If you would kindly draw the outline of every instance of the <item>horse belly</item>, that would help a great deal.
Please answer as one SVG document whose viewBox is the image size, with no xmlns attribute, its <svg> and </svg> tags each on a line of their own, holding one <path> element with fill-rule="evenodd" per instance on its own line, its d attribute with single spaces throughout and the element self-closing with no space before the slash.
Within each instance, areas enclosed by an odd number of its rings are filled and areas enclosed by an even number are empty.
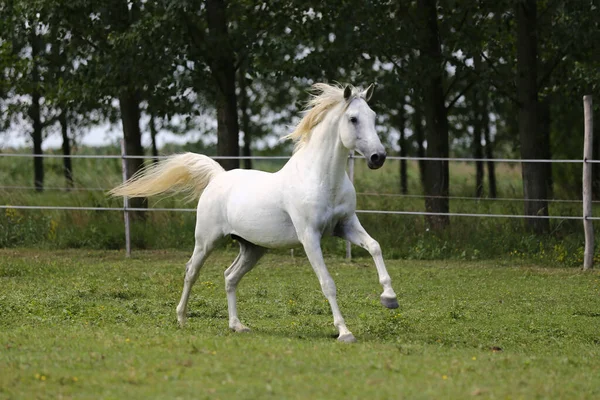
<svg viewBox="0 0 600 400">
<path fill-rule="evenodd" d="M 254 244 L 268 248 L 273 248 L 290 247 L 299 244 L 299 242 L 296 231 L 288 214 L 280 210 L 276 210 L 260 207 L 249 207 L 244 210 L 231 210 L 229 221 L 233 234 L 237 235 Z"/>
<path fill-rule="evenodd" d="M 289 215 L 281 206 L 281 202 L 271 185 L 272 176 L 262 176 L 266 178 L 254 181 L 248 180 L 238 181 L 238 185 L 232 188 L 227 204 L 226 213 L 228 222 L 231 229 L 231 234 L 237 235 L 254 244 L 269 248 L 291 247 L 299 243 L 295 228 Z"/>
</svg>

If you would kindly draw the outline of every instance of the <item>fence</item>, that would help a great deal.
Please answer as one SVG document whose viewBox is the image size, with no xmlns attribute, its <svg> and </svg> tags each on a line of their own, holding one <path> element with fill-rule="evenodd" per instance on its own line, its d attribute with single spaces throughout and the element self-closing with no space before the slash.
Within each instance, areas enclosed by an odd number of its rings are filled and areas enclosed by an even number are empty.
<svg viewBox="0 0 600 400">
<path fill-rule="evenodd" d="M 592 216 L 592 164 L 600 161 L 592 159 L 593 128 L 592 107 L 592 96 L 584 96 L 584 150 L 582 159 L 567 159 L 559 160 L 545 159 L 469 158 L 403 157 L 389 156 L 388 160 L 427 161 L 479 162 L 512 163 L 581 163 L 583 167 L 583 177 L 582 200 L 564 200 L 540 199 L 547 202 L 583 202 L 582 216 L 560 216 L 554 215 L 548 216 L 509 214 L 464 213 L 443 213 L 439 212 L 388 210 L 356 210 L 356 214 L 374 214 L 470 217 L 501 218 L 583 220 L 585 234 L 584 270 L 591 269 L 593 264 L 594 235 L 592 221 L 600 218 Z M 163 211 L 180 212 L 195 212 L 196 208 L 129 208 L 128 198 L 124 198 L 123 207 L 90 207 L 54 206 L 0 205 L 0 209 L 12 208 L 17 209 L 102 211 L 116 211 L 123 212 L 126 241 L 126 253 L 129 257 L 131 251 L 129 221 L 129 211 L 140 211 L 159 212 Z M 126 159 L 153 159 L 158 158 L 153 156 L 134 156 L 126 155 L 124 145 L 122 141 L 121 146 L 121 155 L 76 155 L 28 154 L 0 153 L 0 157 L 84 158 L 91 159 L 122 159 L 123 182 L 127 177 Z M 216 156 L 212 159 L 286 160 L 290 158 L 286 156 Z M 350 154 L 348 158 L 348 172 L 350 179 L 354 182 L 354 161 L 358 156 Z M 363 195 L 373 195 L 417 197 L 423 198 L 436 196 L 366 193 L 356 193 Z M 522 201 L 541 201 L 539 199 L 504 198 L 499 200 Z M 346 250 L 346 258 L 351 259 L 351 245 L 347 241 Z M 19 186 L 3 186 L 2 188 L 28 189 L 31 187 Z M 472 199 L 467 197 L 448 196 L 447 199 Z M 108 188 L 87 188 L 84 190 L 108 190 Z M 169 156 L 158 156 L 163 159 Z"/>
</svg>

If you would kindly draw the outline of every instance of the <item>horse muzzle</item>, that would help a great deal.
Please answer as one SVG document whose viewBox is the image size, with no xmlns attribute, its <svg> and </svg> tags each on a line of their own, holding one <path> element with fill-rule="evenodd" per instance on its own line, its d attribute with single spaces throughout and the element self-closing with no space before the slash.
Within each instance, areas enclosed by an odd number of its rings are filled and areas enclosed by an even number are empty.
<svg viewBox="0 0 600 400">
<path fill-rule="evenodd" d="M 384 163 L 386 159 L 386 153 L 384 152 L 378 152 L 371 154 L 367 159 L 367 163 L 369 168 L 372 169 L 378 169 L 383 166 Z"/>
</svg>

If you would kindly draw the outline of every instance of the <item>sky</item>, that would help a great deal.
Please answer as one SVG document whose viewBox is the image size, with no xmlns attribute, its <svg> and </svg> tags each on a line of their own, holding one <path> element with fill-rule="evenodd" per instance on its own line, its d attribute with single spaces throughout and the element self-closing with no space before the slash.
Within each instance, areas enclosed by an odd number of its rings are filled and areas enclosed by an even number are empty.
<svg viewBox="0 0 600 400">
<path fill-rule="evenodd" d="M 78 145 L 93 146 L 102 146 L 117 143 L 122 136 L 122 130 L 120 124 L 109 124 L 107 123 L 89 128 L 78 137 L 77 142 Z M 19 129 L 13 129 L 1 134 L 0 135 L 0 149 L 26 147 L 31 147 L 31 139 Z M 200 132 L 193 132 L 183 135 L 176 135 L 167 131 L 159 131 L 157 138 L 157 144 L 160 149 L 166 143 L 174 143 L 181 144 L 198 141 L 200 137 Z M 62 138 L 59 132 L 54 132 L 44 139 L 42 148 L 44 150 L 61 148 L 62 144 Z M 142 142 L 144 147 L 150 146 L 150 135 L 143 131 Z"/>
</svg>

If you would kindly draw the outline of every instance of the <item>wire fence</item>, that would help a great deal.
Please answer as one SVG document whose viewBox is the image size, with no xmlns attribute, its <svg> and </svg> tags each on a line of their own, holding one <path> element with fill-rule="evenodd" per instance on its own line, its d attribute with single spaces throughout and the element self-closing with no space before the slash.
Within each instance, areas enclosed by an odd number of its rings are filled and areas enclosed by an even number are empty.
<svg viewBox="0 0 600 400">
<path fill-rule="evenodd" d="M 484 213 L 458 213 L 454 212 L 442 213 L 436 213 L 421 211 L 384 210 L 357 210 L 356 213 L 373 214 L 405 215 L 440 216 L 463 217 L 542 219 L 585 219 L 596 220 L 600 217 L 584 216 L 556 216 Z M 384 193 L 372 192 L 357 192 L 357 196 L 372 196 L 426 199 L 442 199 L 455 200 L 521 202 L 582 203 L 584 200 L 560 199 L 530 199 L 510 197 L 491 198 L 487 197 L 451 196 L 437 196 L 418 194 Z M 431 161 L 468 162 L 487 161 L 510 163 L 538 162 L 551 163 L 589 163 L 600 162 L 600 160 L 547 159 L 539 160 L 527 160 L 503 158 L 499 159 L 471 158 L 459 157 L 453 158 L 417 157 L 401 157 L 389 156 L 387 160 Z M 61 210 L 125 211 L 155 211 L 194 212 L 195 208 L 186 209 L 180 208 L 151 208 L 135 209 L 127 207 L 99 207 L 55 206 L 37 205 L 33 206 L 17 205 L 0 205 L 0 208 L 9 208 Z M 153 156 L 105 155 L 78 155 L 46 154 L 0 153 L 0 157 L 21 157 L 62 158 L 66 157 L 84 159 L 139 159 L 150 160 L 167 158 L 170 156 Z M 212 156 L 216 160 L 230 159 L 245 160 L 289 160 L 290 156 Z M 108 191 L 112 188 L 100 187 L 45 187 L 44 190 L 68 191 Z M 7 186 L 0 186 L 0 190 L 37 190 L 36 186 Z M 349 163 L 353 165 L 354 159 L 365 157 L 358 155 L 349 155 Z M 348 169 L 353 172 L 353 167 Z"/>
<path fill-rule="evenodd" d="M 502 158 L 483 158 L 461 157 L 424 157 L 402 156 L 386 156 L 387 160 L 426 161 L 471 162 L 517 163 L 600 163 L 600 160 L 588 159 L 524 159 Z M 112 159 L 161 159 L 168 158 L 168 155 L 151 156 L 143 155 L 85 155 L 39 154 L 17 153 L 0 153 L 0 157 L 15 157 L 38 158 L 65 158 Z M 292 156 L 211 156 L 211 159 L 220 160 L 289 160 Z M 361 155 L 353 155 L 348 158 L 365 158 Z"/>
<path fill-rule="evenodd" d="M 392 210 L 369 210 L 356 210 L 357 214 L 401 215 L 420 216 L 437 216 L 460 217 L 490 218 L 531 219 L 575 220 L 600 220 L 600 217 L 594 217 L 590 215 L 572 216 L 560 215 L 532 215 L 514 214 L 439 212 Z M 373 196 L 424 199 L 430 199 L 435 198 L 453 200 L 521 202 L 533 202 L 542 201 L 550 203 L 581 203 L 585 200 L 559 199 L 530 199 L 510 197 L 491 198 L 487 197 L 451 196 L 435 196 L 418 194 L 385 193 L 371 192 L 357 192 L 357 196 Z M 501 158 L 495 159 L 458 157 L 454 158 L 414 157 L 403 157 L 389 156 L 387 160 L 426 161 L 465 162 L 526 163 L 579 163 L 583 164 L 600 163 L 600 160 L 582 159 L 517 159 Z M 196 208 L 133 208 L 126 205 L 119 207 L 54 206 L 42 205 L 5 205 L 0 205 L 0 209 L 53 210 L 106 211 L 129 213 L 134 211 L 157 212 L 195 212 Z M 0 153 L 0 157 L 21 157 L 62 158 L 69 157 L 75 159 L 120 159 L 124 161 L 128 159 L 142 159 L 147 160 L 164 159 L 169 156 L 140 156 L 118 155 L 78 155 L 44 154 Z M 214 156 L 215 160 L 231 159 L 242 160 L 289 160 L 290 156 L 240 156 L 236 157 Z M 99 187 L 45 187 L 44 190 L 71 191 L 109 191 L 111 188 Z M 36 186 L 0 185 L 0 190 L 37 190 Z M 355 155 L 349 155 L 349 173 L 353 175 L 353 164 L 355 159 L 364 157 Z"/>
<path fill-rule="evenodd" d="M 375 192 L 356 192 L 356 196 L 391 197 L 421 199 L 438 199 L 461 200 L 501 202 L 539 202 L 541 201 L 551 203 L 583 203 L 582 199 L 529 199 L 518 197 L 483 197 L 469 196 L 440 196 L 417 194 L 387 193 Z M 69 186 L 55 187 L 44 186 L 44 191 L 61 191 L 65 192 L 74 191 L 98 191 L 107 192 L 111 190 L 111 187 L 89 187 Z M 11 190 L 17 190 L 34 191 L 39 189 L 34 186 L 0 185 L 0 190 L 10 191 Z M 600 203 L 600 200 L 594 200 L 593 203 Z"/>
<path fill-rule="evenodd" d="M 526 215 L 504 214 L 472 213 L 450 213 L 417 211 L 401 211 L 379 210 L 356 210 L 356 214 L 376 214 L 399 215 L 430 216 L 446 216 L 469 217 L 485 217 L 508 218 L 537 219 L 581 220 L 585 219 L 580 216 L 560 216 Z M 75 206 L 37 206 L 15 205 L 0 205 L 0 209 L 52 210 L 69 210 L 92 211 L 147 212 L 197 212 L 196 208 L 160 208 L 156 207 L 148 208 L 118 207 L 97 207 Z M 600 220 L 600 217 L 585 217 L 587 220 Z"/>
<path fill-rule="evenodd" d="M 410 198 L 422 198 L 426 199 L 441 198 L 450 200 L 505 201 L 511 201 L 561 203 L 583 203 L 582 216 L 501 214 L 487 213 L 465 213 L 392 210 L 356 210 L 360 214 L 435 216 L 489 218 L 551 219 L 572 220 L 583 220 L 585 235 L 584 269 L 590 269 L 593 261 L 594 239 L 592 221 L 600 218 L 592 216 L 591 165 L 600 161 L 592 159 L 593 129 L 592 96 L 583 96 L 584 112 L 584 150 L 582 159 L 530 159 L 447 157 L 409 157 L 389 156 L 388 160 L 451 162 L 459 162 L 472 163 L 477 162 L 512 163 L 516 164 L 531 163 L 553 163 L 582 164 L 583 174 L 582 200 L 554 199 L 485 198 L 458 196 L 437 196 L 388 193 L 358 192 L 359 196 L 388 196 Z M 130 208 L 126 197 L 122 207 L 49 206 L 45 205 L 0 205 L 0 209 L 61 210 L 118 211 L 124 213 L 124 219 L 127 241 L 126 246 L 128 255 L 130 250 L 129 235 L 129 211 L 142 211 L 157 212 L 161 211 L 180 212 L 195 212 L 193 208 Z M 163 159 L 168 156 L 142 156 L 126 155 L 124 143 L 122 139 L 120 155 L 72 155 L 48 154 L 0 153 L 0 157 L 56 158 L 87 159 L 120 159 L 122 163 L 123 181 L 127 175 L 125 159 Z M 238 160 L 288 160 L 291 156 L 213 156 L 215 160 L 233 159 Z M 66 188 L 54 187 L 49 190 L 104 191 L 108 189 L 99 187 L 91 188 L 72 187 Z M 353 154 L 349 154 L 348 169 L 350 179 L 354 182 L 354 160 L 363 156 L 357 156 Z M 0 190 L 33 190 L 39 188 L 27 186 L 0 186 Z M 348 242 L 346 251 L 348 257 L 351 253 Z"/>
</svg>

